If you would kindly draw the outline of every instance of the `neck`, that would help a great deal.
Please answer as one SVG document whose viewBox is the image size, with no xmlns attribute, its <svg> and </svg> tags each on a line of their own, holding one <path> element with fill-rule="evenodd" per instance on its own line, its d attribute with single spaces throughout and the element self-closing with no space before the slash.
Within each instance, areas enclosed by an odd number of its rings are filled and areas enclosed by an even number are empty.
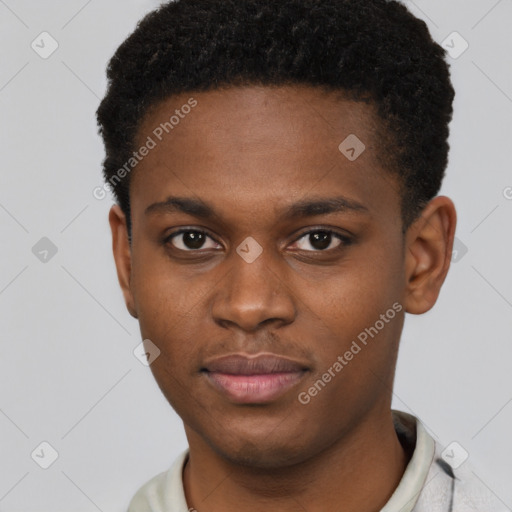
<svg viewBox="0 0 512 512">
<path fill-rule="evenodd" d="M 185 493 L 189 506 L 201 512 L 268 512 L 269 507 L 278 505 L 281 512 L 294 512 L 299 508 L 312 512 L 322 512 L 328 509 L 339 510 L 341 502 L 343 512 L 373 512 L 381 509 L 389 499 L 400 482 L 409 459 L 399 441 L 394 428 L 390 410 L 384 417 L 365 420 L 328 448 L 314 457 L 292 466 L 260 469 L 234 464 L 214 452 L 197 433 L 187 429 L 190 448 L 189 458 L 183 473 Z"/>
</svg>

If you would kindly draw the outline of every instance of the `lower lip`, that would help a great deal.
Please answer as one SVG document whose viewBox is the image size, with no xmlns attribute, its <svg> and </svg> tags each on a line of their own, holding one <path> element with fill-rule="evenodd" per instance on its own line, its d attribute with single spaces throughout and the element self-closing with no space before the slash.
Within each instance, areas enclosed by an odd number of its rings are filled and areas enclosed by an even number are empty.
<svg viewBox="0 0 512 512">
<path fill-rule="evenodd" d="M 225 374 L 217 372 L 204 372 L 207 378 L 214 386 L 218 390 L 229 397 L 233 402 L 240 403 L 264 403 L 273 401 L 294 387 L 303 377 L 305 372 L 282 373 L 278 373 L 254 375 L 239 375 Z"/>
</svg>

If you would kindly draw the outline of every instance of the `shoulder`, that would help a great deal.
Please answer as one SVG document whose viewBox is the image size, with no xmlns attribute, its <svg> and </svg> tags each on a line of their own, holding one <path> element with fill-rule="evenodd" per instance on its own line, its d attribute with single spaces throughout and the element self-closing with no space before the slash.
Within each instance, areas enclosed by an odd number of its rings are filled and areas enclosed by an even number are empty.
<svg viewBox="0 0 512 512">
<path fill-rule="evenodd" d="M 188 449 L 180 454 L 169 469 L 156 475 L 139 488 L 131 500 L 129 504 L 127 512 L 167 512 L 167 510 L 172 510 L 177 512 L 188 511 L 184 495 L 182 480 L 182 472 L 184 464 L 188 456 Z"/>
<path fill-rule="evenodd" d="M 436 442 L 435 454 L 426 480 L 413 512 L 431 512 L 435 510 L 450 512 L 510 512 L 510 510 L 478 476 L 469 462 L 466 461 L 455 469 L 446 461 L 449 460 L 445 452 L 445 458 L 443 458 L 441 446 Z"/>
<path fill-rule="evenodd" d="M 470 462 L 465 462 L 462 466 L 454 470 L 455 481 L 454 488 L 454 512 L 510 512 L 510 509 L 501 501 L 499 497 L 477 474 L 472 466 Z"/>
<path fill-rule="evenodd" d="M 167 472 L 162 472 L 149 480 L 141 487 L 140 487 L 131 500 L 128 508 L 128 512 L 132 512 L 153 511 L 151 512 L 163 511 L 165 506 L 163 501 L 165 493 L 165 484 Z"/>
</svg>

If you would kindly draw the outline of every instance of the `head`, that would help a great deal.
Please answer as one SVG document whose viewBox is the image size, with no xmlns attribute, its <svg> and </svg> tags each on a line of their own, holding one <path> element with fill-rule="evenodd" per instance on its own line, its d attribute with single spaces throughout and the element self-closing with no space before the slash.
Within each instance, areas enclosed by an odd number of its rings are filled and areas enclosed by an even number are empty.
<svg viewBox="0 0 512 512">
<path fill-rule="evenodd" d="M 142 338 L 151 340 L 161 352 L 150 367 L 161 390 L 184 421 L 188 436 L 232 461 L 263 467 L 297 463 L 320 453 L 369 417 L 382 417 L 389 408 L 399 341 L 405 313 L 422 314 L 434 305 L 449 267 L 456 219 L 452 201 L 438 194 L 447 164 L 449 124 L 454 94 L 442 48 L 431 40 L 427 27 L 398 2 L 381 0 L 285 0 L 177 0 L 147 15 L 115 54 L 108 66 L 109 88 L 96 114 L 106 149 L 104 176 L 118 201 L 109 214 L 118 276 L 129 312 L 139 320 Z M 241 402 L 215 388 L 208 376 L 208 364 L 215 358 L 233 353 L 281 355 L 301 365 L 301 378 L 283 394 L 257 403 Z"/>
</svg>

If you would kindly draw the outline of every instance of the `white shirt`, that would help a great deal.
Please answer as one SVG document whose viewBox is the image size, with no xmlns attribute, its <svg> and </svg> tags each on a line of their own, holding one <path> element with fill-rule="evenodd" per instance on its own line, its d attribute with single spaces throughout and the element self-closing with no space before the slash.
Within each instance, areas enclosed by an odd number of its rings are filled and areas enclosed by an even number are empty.
<svg viewBox="0 0 512 512">
<path fill-rule="evenodd" d="M 467 462 L 454 469 L 441 458 L 440 447 L 425 429 L 421 422 L 415 417 L 407 413 L 393 410 L 395 429 L 403 445 L 414 446 L 414 451 L 401 480 L 394 493 L 380 512 L 510 512 L 472 472 Z M 193 509 L 186 502 L 182 479 L 183 469 L 189 453 L 188 448 L 175 461 L 168 471 L 162 472 L 150 480 L 139 489 L 130 502 L 128 512 L 188 512 Z M 448 455 L 454 454 L 449 451 Z"/>
</svg>

